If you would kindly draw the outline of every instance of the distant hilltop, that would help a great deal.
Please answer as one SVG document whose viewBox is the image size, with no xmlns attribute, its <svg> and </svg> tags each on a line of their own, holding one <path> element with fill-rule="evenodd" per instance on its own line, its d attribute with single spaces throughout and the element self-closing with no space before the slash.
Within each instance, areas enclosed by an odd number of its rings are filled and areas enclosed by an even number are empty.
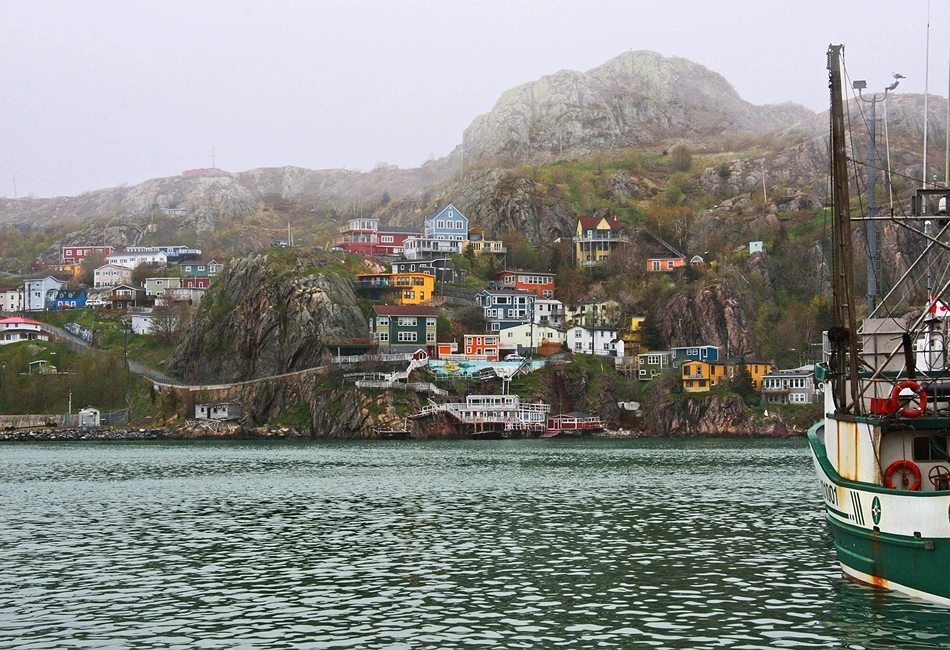
<svg viewBox="0 0 950 650">
<path fill-rule="evenodd" d="M 202 168 L 198 169 L 185 170 L 180 175 L 184 177 L 203 176 L 225 176 L 229 177 L 233 174 L 224 170 L 217 168 Z"/>
</svg>

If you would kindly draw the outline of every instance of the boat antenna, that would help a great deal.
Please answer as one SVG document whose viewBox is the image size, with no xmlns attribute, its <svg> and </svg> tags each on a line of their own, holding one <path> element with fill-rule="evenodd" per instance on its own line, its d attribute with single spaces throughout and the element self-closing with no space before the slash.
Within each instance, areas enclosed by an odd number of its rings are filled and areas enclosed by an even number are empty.
<svg viewBox="0 0 950 650">
<path fill-rule="evenodd" d="M 844 45 L 829 45 L 827 56 L 827 66 L 829 71 L 831 138 L 831 183 L 833 214 L 833 254 L 832 289 L 834 304 L 834 325 L 828 332 L 829 341 L 833 346 L 832 371 L 838 380 L 834 382 L 835 402 L 837 410 L 848 410 L 848 388 L 850 384 L 852 410 L 856 415 L 862 406 L 858 398 L 858 357 L 857 353 L 852 241 L 846 147 L 842 93 L 841 59 Z M 853 381 L 845 381 L 846 377 L 850 377 Z"/>
</svg>

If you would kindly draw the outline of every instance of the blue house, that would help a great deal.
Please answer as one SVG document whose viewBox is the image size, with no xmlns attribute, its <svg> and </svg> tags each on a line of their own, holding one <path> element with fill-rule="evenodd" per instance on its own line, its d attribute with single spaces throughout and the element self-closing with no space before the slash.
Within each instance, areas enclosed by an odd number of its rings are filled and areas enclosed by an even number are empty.
<svg viewBox="0 0 950 650">
<path fill-rule="evenodd" d="M 675 347 L 671 348 L 672 356 L 672 364 L 675 368 L 683 362 L 693 362 L 697 361 L 714 362 L 719 360 L 719 349 L 717 346 L 705 345 L 693 346 Z"/>
<path fill-rule="evenodd" d="M 48 294 L 48 300 L 47 309 L 52 310 L 58 310 L 84 308 L 86 304 L 87 295 L 84 289 L 62 289 Z"/>
<path fill-rule="evenodd" d="M 502 289 L 486 289 L 476 294 L 476 304 L 483 308 L 487 331 L 498 332 L 506 328 L 530 322 L 534 313 L 536 297 L 534 293 L 522 290 Z"/>
<path fill-rule="evenodd" d="M 468 220 L 453 204 L 449 204 L 426 218 L 424 226 L 424 237 L 432 239 L 458 241 L 464 241 L 468 239 Z"/>
</svg>

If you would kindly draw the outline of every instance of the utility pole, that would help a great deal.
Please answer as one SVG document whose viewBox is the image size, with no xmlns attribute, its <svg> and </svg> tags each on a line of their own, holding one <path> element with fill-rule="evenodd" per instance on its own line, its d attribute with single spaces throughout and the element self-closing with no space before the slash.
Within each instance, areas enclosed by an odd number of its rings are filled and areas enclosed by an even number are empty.
<svg viewBox="0 0 950 650">
<path fill-rule="evenodd" d="M 212 160 L 212 169 L 216 169 L 216 165 L 215 160 L 216 159 L 215 150 L 214 146 L 212 146 L 212 152 L 211 156 Z"/>
</svg>

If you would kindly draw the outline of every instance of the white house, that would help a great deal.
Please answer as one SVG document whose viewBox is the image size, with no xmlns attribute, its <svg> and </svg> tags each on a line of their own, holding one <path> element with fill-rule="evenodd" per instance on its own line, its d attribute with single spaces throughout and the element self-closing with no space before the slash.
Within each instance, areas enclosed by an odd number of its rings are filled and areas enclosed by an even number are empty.
<svg viewBox="0 0 950 650">
<path fill-rule="evenodd" d="M 96 427 L 100 426 L 101 420 L 101 411 L 88 405 L 86 408 L 82 409 L 78 412 L 78 423 L 80 428 Z"/>
<path fill-rule="evenodd" d="M 0 319 L 0 345 L 4 345 L 26 340 L 42 340 L 46 341 L 50 340 L 49 334 L 42 329 L 42 324 L 36 321 L 20 317 L 12 317 L 8 318 Z"/>
<path fill-rule="evenodd" d="M 241 418 L 241 407 L 239 403 L 233 402 L 220 402 L 222 403 L 199 404 L 195 405 L 195 418 L 206 420 L 232 420 Z"/>
<path fill-rule="evenodd" d="M 125 284 L 131 284 L 134 270 L 130 267 L 110 263 L 94 269 L 94 288 L 98 289 L 103 288 L 113 287 Z"/>
<path fill-rule="evenodd" d="M 8 313 L 18 312 L 23 310 L 23 289 L 19 288 L 0 291 L 0 311 Z"/>
<path fill-rule="evenodd" d="M 568 348 L 575 353 L 582 353 L 614 357 L 621 360 L 624 355 L 623 341 L 619 337 L 618 329 L 606 327 L 590 327 L 576 326 L 567 330 L 567 338 Z"/>
<path fill-rule="evenodd" d="M 565 315 L 563 303 L 555 299 L 542 299 L 536 299 L 534 306 L 533 319 L 536 324 L 546 325 L 554 327 L 563 328 L 565 324 Z"/>
<path fill-rule="evenodd" d="M 107 263 L 134 269 L 141 264 L 149 264 L 163 267 L 168 265 L 168 257 L 166 253 L 161 251 L 150 251 L 143 252 L 131 252 L 127 251 L 114 253 L 108 256 Z"/>
<path fill-rule="evenodd" d="M 51 276 L 43 278 L 28 279 L 24 281 L 24 296 L 23 301 L 24 311 L 44 311 L 47 307 L 47 297 L 51 295 L 54 296 L 59 291 L 65 287 L 66 283 Z"/>
<path fill-rule="evenodd" d="M 566 339 L 566 331 L 543 325 L 533 325 L 529 323 L 523 323 L 502 328 L 498 333 L 499 339 L 499 349 L 508 352 L 515 352 L 521 350 L 536 351 L 539 346 L 546 341 L 556 342 L 560 346 Z"/>
<path fill-rule="evenodd" d="M 150 309 L 148 311 L 140 313 L 136 313 L 132 315 L 131 324 L 131 329 L 133 333 L 140 335 L 147 335 L 152 333 L 152 323 L 153 317 Z"/>
</svg>

